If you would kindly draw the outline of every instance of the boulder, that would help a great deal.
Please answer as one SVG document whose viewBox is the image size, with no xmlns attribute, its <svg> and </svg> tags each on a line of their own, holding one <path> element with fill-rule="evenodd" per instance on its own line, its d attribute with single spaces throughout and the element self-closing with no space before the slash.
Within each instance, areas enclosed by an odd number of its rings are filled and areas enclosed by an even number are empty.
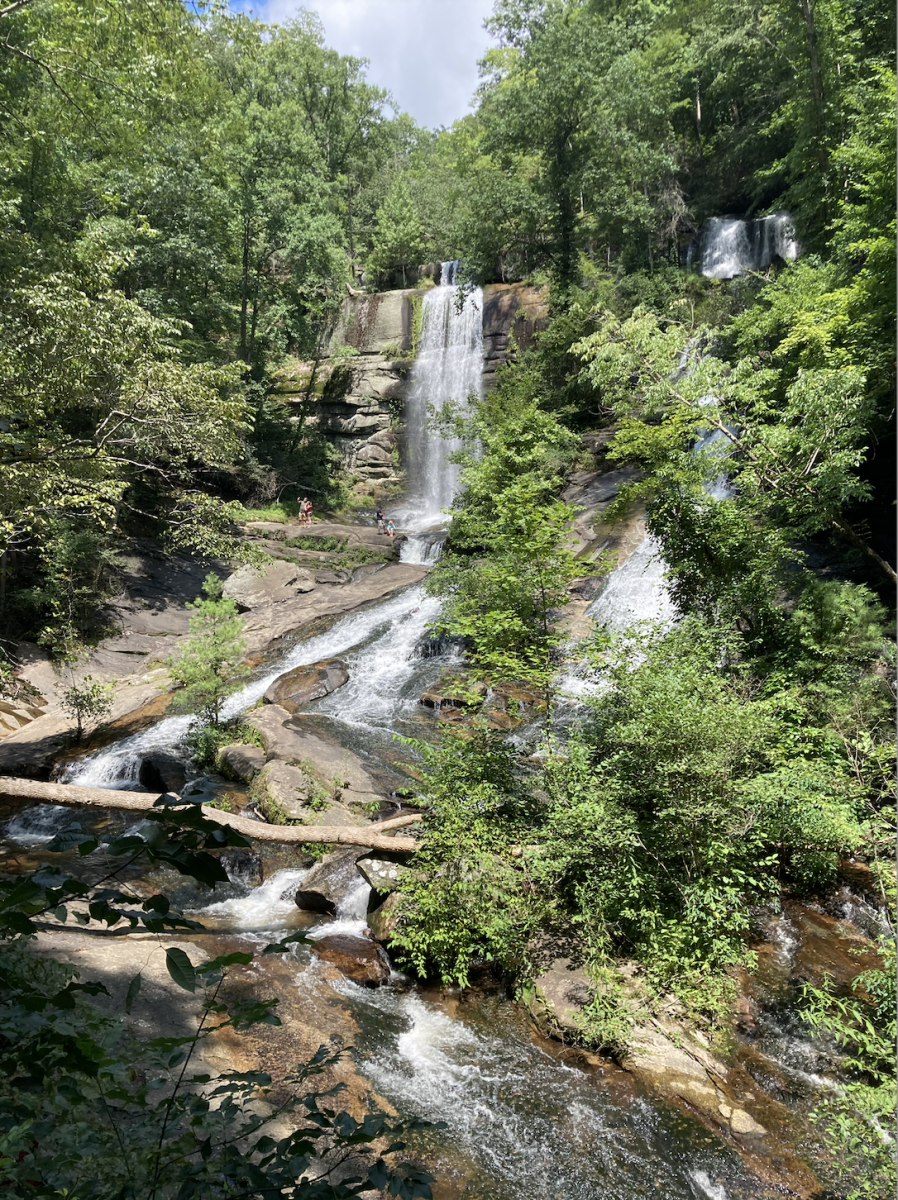
<svg viewBox="0 0 898 1200">
<path fill-rule="evenodd" d="M 363 937 L 341 934 L 336 934 L 316 939 L 315 949 L 319 957 L 335 965 L 343 975 L 364 986 L 376 986 L 383 983 L 389 978 L 391 971 L 389 960 L 381 947 L 375 942 Z"/>
<path fill-rule="evenodd" d="M 377 941 L 388 944 L 391 940 L 397 926 L 400 913 L 400 898 L 398 893 L 394 891 L 389 894 L 384 902 L 368 913 L 367 919 L 369 928 L 372 935 Z"/>
<path fill-rule="evenodd" d="M 300 666 L 278 677 L 267 690 L 263 698 L 266 703 L 278 705 L 292 714 L 300 707 L 326 696 L 345 684 L 350 679 L 344 663 L 338 659 L 329 659 L 310 665 Z"/>
<path fill-rule="evenodd" d="M 256 807 L 268 820 L 287 819 L 310 825 L 318 824 L 352 826 L 362 824 L 362 819 L 356 816 L 324 789 L 311 772 L 301 766 L 294 766 L 275 759 L 264 764 L 254 782 L 253 789 L 253 800 Z"/>
<path fill-rule="evenodd" d="M 223 590 L 224 595 L 234 600 L 241 611 L 247 611 L 293 599 L 299 594 L 312 591 L 316 584 L 312 573 L 290 562 L 279 560 L 268 564 L 260 572 L 248 564 L 241 567 L 225 582 Z"/>
<path fill-rule="evenodd" d="M 402 862 L 378 852 L 364 855 L 357 860 L 356 866 L 359 872 L 372 888 L 372 908 L 397 889 L 399 880 L 406 869 Z"/>
<path fill-rule="evenodd" d="M 419 698 L 419 703 L 424 706 L 439 711 L 444 708 L 474 708 L 486 694 L 486 685 L 479 681 L 465 680 L 456 676 L 445 676 Z"/>
<path fill-rule="evenodd" d="M 304 728 L 302 717 L 293 717 L 280 705 L 270 704 L 249 713 L 246 722 L 260 732 L 269 760 L 276 759 L 292 764 L 300 764 L 334 800 L 342 804 L 367 805 L 395 789 L 399 779 L 380 782 L 363 764 L 359 756 L 312 733 Z M 340 787 L 335 789 L 334 780 L 339 780 Z"/>
<path fill-rule="evenodd" d="M 317 912 L 332 916 L 336 914 L 337 906 L 357 885 L 360 878 L 355 865 L 362 852 L 357 849 L 346 849 L 327 854 L 315 864 L 303 879 L 301 888 L 296 891 L 295 898 L 298 907 L 307 911 Z"/>
<path fill-rule="evenodd" d="M 142 760 L 139 770 L 139 782 L 144 789 L 151 792 L 156 791 L 163 793 L 167 792 L 180 793 L 186 784 L 185 763 L 173 755 L 160 751 L 149 754 Z"/>
<path fill-rule="evenodd" d="M 217 765 L 222 774 L 249 783 L 262 769 L 266 761 L 266 752 L 256 745 L 232 744 L 221 749 L 217 756 Z"/>
</svg>

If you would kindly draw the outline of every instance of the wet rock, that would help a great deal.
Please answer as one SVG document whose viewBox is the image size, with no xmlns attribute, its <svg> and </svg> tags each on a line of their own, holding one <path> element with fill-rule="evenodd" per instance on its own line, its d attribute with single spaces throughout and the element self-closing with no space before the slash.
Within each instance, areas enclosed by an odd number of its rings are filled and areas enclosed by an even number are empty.
<svg viewBox="0 0 898 1200">
<path fill-rule="evenodd" d="M 263 876 L 262 855 L 256 851 L 247 849 L 230 849 L 221 852 L 220 860 L 231 879 L 238 879 L 248 886 L 255 887 L 263 883 Z"/>
<path fill-rule="evenodd" d="M 302 767 L 335 802 L 350 806 L 367 806 L 395 790 L 400 784 L 398 777 L 387 777 L 385 772 L 378 768 L 378 776 L 373 774 L 357 755 L 312 733 L 305 728 L 302 717 L 294 717 L 279 705 L 269 704 L 248 714 L 247 723 L 260 732 L 269 760 L 276 759 Z"/>
<path fill-rule="evenodd" d="M 299 594 L 312 591 L 315 587 L 314 575 L 293 563 L 280 560 L 269 564 L 260 572 L 248 564 L 240 568 L 225 582 L 223 590 L 224 594 L 235 601 L 239 609 L 247 611 L 293 599 Z"/>
<path fill-rule="evenodd" d="M 232 744 L 221 749 L 217 756 L 217 765 L 222 773 L 228 777 L 249 782 L 261 771 L 266 761 L 265 751 L 257 745 Z"/>
<path fill-rule="evenodd" d="M 336 934 L 316 939 L 315 950 L 319 957 L 335 965 L 342 974 L 356 982 L 366 986 L 376 986 L 383 983 L 389 978 L 391 971 L 389 960 L 380 946 L 366 938 L 340 934 Z"/>
<path fill-rule="evenodd" d="M 185 764 L 173 755 L 162 752 L 155 752 L 148 755 L 142 760 L 139 771 L 139 782 L 144 789 L 150 792 L 157 791 L 161 793 L 169 792 L 180 793 L 184 787 L 186 781 Z"/>
<path fill-rule="evenodd" d="M 486 685 L 479 681 L 466 681 L 457 676 L 444 676 L 440 681 L 422 695 L 419 700 L 420 705 L 439 711 L 444 708 L 475 708 L 486 694 Z"/>
<path fill-rule="evenodd" d="M 338 659 L 329 659 L 310 665 L 297 667 L 278 677 L 267 690 L 263 698 L 266 703 L 280 706 L 292 715 L 300 707 L 329 695 L 348 681 L 349 675 L 344 662 Z"/>
<path fill-rule="evenodd" d="M 299 908 L 328 915 L 335 915 L 338 904 L 358 885 L 359 879 L 356 862 L 363 852 L 357 849 L 348 849 L 329 853 L 312 868 L 302 881 L 302 886 L 295 894 L 296 903 Z"/>
</svg>

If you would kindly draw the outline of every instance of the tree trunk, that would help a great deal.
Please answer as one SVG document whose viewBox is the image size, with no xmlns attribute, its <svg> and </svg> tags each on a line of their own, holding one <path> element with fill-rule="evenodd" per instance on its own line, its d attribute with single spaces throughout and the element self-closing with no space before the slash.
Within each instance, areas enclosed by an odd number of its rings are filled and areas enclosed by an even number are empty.
<svg viewBox="0 0 898 1200">
<path fill-rule="evenodd" d="M 254 840 L 284 844 L 337 844 L 364 847 L 378 850 L 414 852 L 420 844 L 411 837 L 386 837 L 387 831 L 416 823 L 422 819 L 421 814 L 411 814 L 384 822 L 362 827 L 294 826 L 276 826 L 228 813 L 203 805 L 200 812 L 208 819 L 229 827 Z M 21 799 L 77 807 L 98 807 L 129 811 L 162 811 L 154 807 L 159 794 L 85 787 L 5 777 L 0 777 L 0 799 Z"/>
<path fill-rule="evenodd" d="M 243 361 L 248 363 L 247 330 L 247 325 L 249 290 L 250 223 L 248 218 L 244 218 L 242 266 L 241 287 L 240 332 L 240 356 Z"/>
</svg>

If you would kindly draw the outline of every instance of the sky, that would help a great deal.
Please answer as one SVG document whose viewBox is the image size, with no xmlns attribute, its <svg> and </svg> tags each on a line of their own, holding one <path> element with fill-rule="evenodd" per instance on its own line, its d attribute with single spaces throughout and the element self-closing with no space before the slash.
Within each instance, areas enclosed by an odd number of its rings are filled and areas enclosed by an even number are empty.
<svg viewBox="0 0 898 1200">
<path fill-rule="evenodd" d="M 269 0 L 251 5 L 264 20 L 282 23 L 303 8 L 317 12 L 324 26 L 326 44 L 341 53 L 370 59 L 367 77 L 371 83 L 389 89 L 400 109 L 407 111 L 420 124 L 433 128 L 449 124 L 467 114 L 478 82 L 477 62 L 490 42 L 482 24 L 492 11 L 492 0 Z"/>
</svg>

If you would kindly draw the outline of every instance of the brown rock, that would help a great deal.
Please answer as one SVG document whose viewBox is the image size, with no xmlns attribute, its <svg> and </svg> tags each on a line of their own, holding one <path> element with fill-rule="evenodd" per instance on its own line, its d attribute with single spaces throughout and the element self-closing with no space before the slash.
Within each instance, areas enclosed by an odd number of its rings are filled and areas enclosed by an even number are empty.
<svg viewBox="0 0 898 1200">
<path fill-rule="evenodd" d="M 223 774 L 249 783 L 264 767 L 266 760 L 266 753 L 257 745 L 233 744 L 220 749 L 218 756 L 218 765 Z"/>
<path fill-rule="evenodd" d="M 310 665 L 300 666 L 278 677 L 266 692 L 263 698 L 266 703 L 280 706 L 291 713 L 296 712 L 298 708 L 326 696 L 345 684 L 350 679 L 344 663 L 338 659 L 329 659 Z"/>
<path fill-rule="evenodd" d="M 366 938 L 337 934 L 316 939 L 315 948 L 319 957 L 335 965 L 342 974 L 358 983 L 368 986 L 376 986 L 386 981 L 390 975 L 390 966 L 388 958 L 380 946 Z"/>
<path fill-rule="evenodd" d="M 398 893 L 394 891 L 389 894 L 384 902 L 368 914 L 367 918 L 370 931 L 372 935 L 377 941 L 388 944 L 391 940 L 397 926 L 399 918 L 401 901 Z"/>
</svg>

